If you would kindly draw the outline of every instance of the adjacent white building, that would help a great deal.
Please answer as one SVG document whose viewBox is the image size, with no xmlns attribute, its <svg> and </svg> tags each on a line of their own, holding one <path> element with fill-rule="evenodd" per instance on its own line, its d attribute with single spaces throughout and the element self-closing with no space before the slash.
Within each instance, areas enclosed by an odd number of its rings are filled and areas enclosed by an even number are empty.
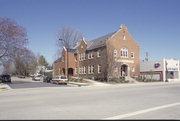
<svg viewBox="0 0 180 121">
<path fill-rule="evenodd" d="M 179 60 L 171 59 L 162 59 L 164 60 L 154 61 L 140 62 L 140 72 L 141 76 L 142 76 L 148 79 L 152 79 L 164 81 L 168 80 L 169 81 L 180 81 L 180 64 Z"/>
</svg>

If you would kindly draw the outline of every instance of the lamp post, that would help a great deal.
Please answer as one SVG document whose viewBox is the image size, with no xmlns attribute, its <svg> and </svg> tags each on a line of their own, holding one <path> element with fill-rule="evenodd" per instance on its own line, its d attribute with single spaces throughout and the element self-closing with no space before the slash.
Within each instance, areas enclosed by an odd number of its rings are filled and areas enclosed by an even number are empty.
<svg viewBox="0 0 180 121">
<path fill-rule="evenodd" d="M 66 52 L 67 50 L 66 55 L 67 59 L 66 64 L 66 75 L 69 82 L 69 80 L 68 67 L 68 48 L 66 48 Z M 62 41 L 64 40 L 60 38 L 59 40 Z"/>
</svg>

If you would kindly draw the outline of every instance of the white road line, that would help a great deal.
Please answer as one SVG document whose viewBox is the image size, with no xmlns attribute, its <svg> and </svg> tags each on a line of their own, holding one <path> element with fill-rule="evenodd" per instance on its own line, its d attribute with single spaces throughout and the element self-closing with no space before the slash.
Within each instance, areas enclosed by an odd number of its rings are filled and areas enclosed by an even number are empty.
<svg viewBox="0 0 180 121">
<path fill-rule="evenodd" d="M 116 116 L 103 119 L 105 120 L 114 119 L 114 120 L 117 119 L 121 119 L 132 116 L 145 113 L 158 110 L 166 108 L 175 106 L 180 105 L 180 102 L 176 102 L 178 103 L 169 104 L 155 107 L 142 110 L 129 113 Z"/>
</svg>

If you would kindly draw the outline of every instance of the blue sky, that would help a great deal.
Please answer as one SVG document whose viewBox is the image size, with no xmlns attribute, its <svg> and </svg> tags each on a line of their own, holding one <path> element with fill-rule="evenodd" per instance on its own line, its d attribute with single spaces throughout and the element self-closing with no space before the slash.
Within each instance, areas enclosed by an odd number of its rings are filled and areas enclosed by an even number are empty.
<svg viewBox="0 0 180 121">
<path fill-rule="evenodd" d="M 144 59 L 145 55 L 145 52 L 149 52 L 150 56 L 150 60 L 159 60 L 163 58 L 173 58 L 180 59 L 180 6 L 180 0 L 0 0 L 0 16 L 1 18 L 5 17 L 13 19 L 19 24 L 24 27 L 25 27 L 28 33 L 29 43 L 28 47 L 35 53 L 39 53 L 44 56 L 50 64 L 54 61 L 53 57 L 57 49 L 56 42 L 56 34 L 60 27 L 65 26 L 72 27 L 83 33 L 87 40 L 91 40 L 104 35 L 118 30 L 121 24 L 125 24 L 128 28 L 128 30 L 133 37 L 136 42 L 141 46 L 140 51 L 140 60 Z"/>
</svg>

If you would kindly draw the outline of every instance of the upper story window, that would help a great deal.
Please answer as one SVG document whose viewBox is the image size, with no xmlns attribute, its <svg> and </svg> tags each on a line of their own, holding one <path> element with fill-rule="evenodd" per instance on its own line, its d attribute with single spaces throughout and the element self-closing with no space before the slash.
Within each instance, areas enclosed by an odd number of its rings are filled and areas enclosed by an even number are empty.
<svg viewBox="0 0 180 121">
<path fill-rule="evenodd" d="M 126 48 L 122 48 L 121 51 L 121 57 L 126 57 L 127 59 L 128 55 L 128 49 Z"/>
<path fill-rule="evenodd" d="M 126 36 L 124 34 L 123 36 L 123 40 L 126 40 Z"/>
<path fill-rule="evenodd" d="M 117 50 L 115 48 L 114 53 L 114 57 L 117 57 Z"/>
<path fill-rule="evenodd" d="M 62 62 L 64 62 L 64 56 L 62 56 Z"/>
<path fill-rule="evenodd" d="M 88 55 L 88 59 L 92 59 L 94 57 L 94 53 L 93 52 L 89 52 Z"/>
<path fill-rule="evenodd" d="M 99 49 L 97 52 L 97 57 L 100 57 L 101 56 L 100 51 Z"/>
<path fill-rule="evenodd" d="M 86 55 L 84 51 L 83 56 L 83 60 L 87 59 L 86 58 Z"/>
<path fill-rule="evenodd" d="M 80 53 L 79 56 L 79 61 L 81 61 L 85 60 L 85 53 Z"/>
<path fill-rule="evenodd" d="M 134 52 L 131 52 L 131 58 L 134 58 Z"/>
</svg>

